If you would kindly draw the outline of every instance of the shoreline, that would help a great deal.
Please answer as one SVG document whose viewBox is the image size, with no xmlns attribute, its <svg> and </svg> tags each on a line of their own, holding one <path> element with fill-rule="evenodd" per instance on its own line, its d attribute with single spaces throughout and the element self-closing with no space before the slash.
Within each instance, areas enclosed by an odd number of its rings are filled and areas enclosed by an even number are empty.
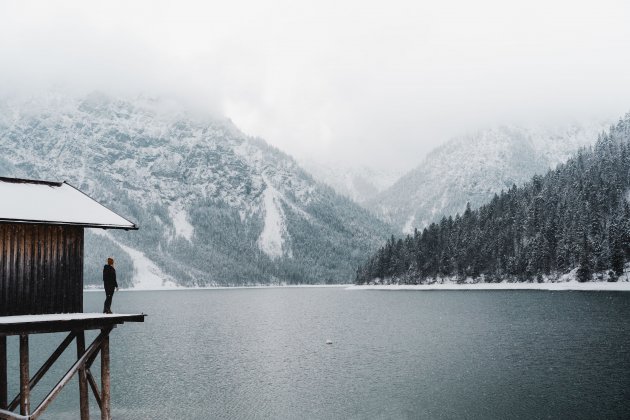
<svg viewBox="0 0 630 420">
<path fill-rule="evenodd" d="M 192 287 L 183 287 L 185 286 L 175 287 L 149 288 L 120 288 L 117 292 L 131 292 L 154 291 L 183 291 L 206 290 L 221 290 L 244 289 L 259 289 L 292 288 L 348 288 L 354 286 L 351 284 L 335 284 L 331 285 L 325 284 L 314 284 L 312 285 L 263 285 L 241 286 L 214 286 Z M 84 287 L 83 292 L 103 292 L 103 287 Z"/>
<path fill-rule="evenodd" d="M 543 283 L 521 283 L 517 282 L 513 283 L 504 282 L 500 283 L 476 283 L 466 284 L 448 283 L 424 285 L 353 285 L 346 288 L 346 290 L 371 290 L 398 291 L 402 290 L 415 291 L 430 291 L 487 290 L 531 290 L 554 291 L 630 291 L 630 282 L 586 282 L 582 283 L 575 281 L 567 281 L 569 282 Z"/>
<path fill-rule="evenodd" d="M 489 290 L 527 290 L 560 291 L 630 291 L 630 282 L 585 282 L 570 281 L 566 282 L 530 283 L 525 282 L 479 283 L 460 284 L 454 283 L 436 283 L 428 285 L 358 285 L 348 284 L 328 285 L 324 284 L 306 285 L 264 285 L 242 286 L 220 286 L 186 287 L 140 288 L 121 288 L 118 292 L 166 291 L 224 290 L 243 289 L 267 289 L 290 288 L 342 288 L 349 291 L 362 290 L 405 291 L 438 291 Z M 104 292 L 102 287 L 83 288 L 83 292 Z"/>
</svg>

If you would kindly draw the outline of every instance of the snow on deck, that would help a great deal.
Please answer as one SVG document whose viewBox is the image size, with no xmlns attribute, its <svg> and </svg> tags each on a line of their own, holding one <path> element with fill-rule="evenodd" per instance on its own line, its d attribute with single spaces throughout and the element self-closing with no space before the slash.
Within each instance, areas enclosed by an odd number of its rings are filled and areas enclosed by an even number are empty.
<svg viewBox="0 0 630 420">
<path fill-rule="evenodd" d="M 46 322 L 69 321 L 77 321 L 81 320 L 110 318 L 131 317 L 135 317 L 142 314 L 120 314 L 84 313 L 63 313 L 59 314 L 24 315 L 0 317 L 0 325 L 19 324 L 23 323 Z"/>
<path fill-rule="evenodd" d="M 22 182 L 12 182 L 0 180 L 0 197 L 2 197 L 2 206 L 0 206 L 0 219 L 26 222 L 30 221 L 90 225 L 102 225 L 112 227 L 135 228 L 134 224 L 115 213 L 67 183 L 59 185 L 53 185 Z"/>
</svg>

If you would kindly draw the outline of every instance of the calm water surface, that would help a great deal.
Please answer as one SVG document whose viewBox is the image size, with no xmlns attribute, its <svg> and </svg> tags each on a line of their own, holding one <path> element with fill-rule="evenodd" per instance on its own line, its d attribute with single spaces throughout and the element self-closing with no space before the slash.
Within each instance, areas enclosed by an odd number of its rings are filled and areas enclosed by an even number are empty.
<svg viewBox="0 0 630 420">
<path fill-rule="evenodd" d="M 630 418 L 630 293 L 611 292 L 486 291 L 351 291 L 335 288 L 279 288 L 152 292 L 122 292 L 115 295 L 113 311 L 149 313 L 146 324 L 126 324 L 111 333 L 113 419 L 546 419 Z M 74 419 L 78 416 L 77 381 L 68 385 L 47 412 L 46 419 Z M 40 335 L 31 340 L 32 373 L 64 336 Z M 72 362 L 66 354 L 60 366 L 39 384 L 33 400 L 39 401 Z M 17 339 L 10 338 L 11 393 L 17 393 Z M 101 293 L 85 293 L 85 311 L 100 311 L 103 297 Z M 94 399 L 90 407 L 98 417 Z"/>
</svg>

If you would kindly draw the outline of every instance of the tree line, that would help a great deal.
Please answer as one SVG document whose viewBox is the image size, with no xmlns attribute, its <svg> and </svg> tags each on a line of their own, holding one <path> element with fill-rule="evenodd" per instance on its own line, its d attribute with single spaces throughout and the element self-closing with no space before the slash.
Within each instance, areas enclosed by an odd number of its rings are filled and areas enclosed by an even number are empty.
<svg viewBox="0 0 630 420">
<path fill-rule="evenodd" d="M 614 279 L 623 273 L 625 262 L 630 259 L 630 207 L 628 203 L 630 182 L 630 113 L 605 133 L 601 134 L 595 146 L 581 150 L 565 163 L 551 170 L 545 175 L 537 175 L 520 188 L 514 185 L 477 209 L 471 209 L 469 204 L 463 214 L 444 218 L 440 221 L 403 238 L 392 237 L 356 271 L 356 284 L 366 284 L 376 280 L 406 284 L 417 284 L 441 277 L 448 277 L 463 280 L 469 278 L 492 282 L 507 279 L 518 281 L 542 280 L 544 276 L 553 276 L 576 269 L 577 278 L 581 281 L 590 281 L 595 273 L 607 273 L 607 278 Z"/>
</svg>

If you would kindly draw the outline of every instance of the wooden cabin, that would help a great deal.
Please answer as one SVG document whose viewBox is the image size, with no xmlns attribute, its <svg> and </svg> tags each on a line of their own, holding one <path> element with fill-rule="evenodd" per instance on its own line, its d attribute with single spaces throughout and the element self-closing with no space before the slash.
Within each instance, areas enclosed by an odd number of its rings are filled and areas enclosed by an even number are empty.
<svg viewBox="0 0 630 420">
<path fill-rule="evenodd" d="M 138 230 L 136 225 L 100 204 L 68 183 L 0 177 L 0 419 L 27 420 L 40 418 L 64 386 L 68 384 L 74 375 L 78 375 L 81 420 L 89 420 L 89 388 L 101 412 L 101 420 L 111 420 L 110 391 L 109 336 L 114 328 L 128 322 L 144 322 L 145 314 L 83 314 L 83 276 L 84 228 Z M 77 343 L 77 359 L 65 375 L 32 411 L 31 392 L 73 340 Z M 29 337 L 33 334 L 53 333 L 67 332 L 68 334 L 35 374 L 31 378 L 29 358 Z M 13 399 L 9 399 L 7 338 L 19 336 L 19 392 Z M 97 384 L 91 372 L 95 359 L 100 354 L 101 363 L 101 389 Z M 90 346 L 86 347 L 85 334 L 89 330 L 101 330 Z M 14 412 L 19 407 L 20 415 Z"/>
<path fill-rule="evenodd" d="M 92 228 L 136 230 L 137 226 L 132 222 L 115 213 L 66 182 L 54 182 L 0 177 L 0 316 L 83 312 L 83 272 L 84 228 Z"/>
</svg>

